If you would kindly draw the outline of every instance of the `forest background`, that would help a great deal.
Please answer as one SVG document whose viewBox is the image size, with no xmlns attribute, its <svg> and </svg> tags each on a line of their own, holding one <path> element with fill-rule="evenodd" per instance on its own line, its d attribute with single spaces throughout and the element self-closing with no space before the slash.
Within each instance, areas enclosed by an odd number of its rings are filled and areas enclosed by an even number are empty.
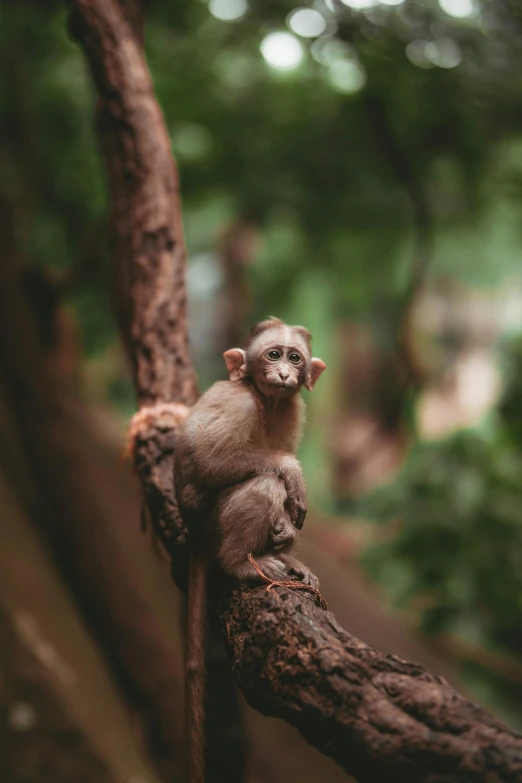
<svg viewBox="0 0 522 783">
<path fill-rule="evenodd" d="M 519 217 L 522 205 L 522 15 L 514 2 L 485 0 L 320 0 L 300 6 L 283 0 L 154 1 L 146 6 L 145 51 L 180 173 L 184 226 L 188 250 L 189 337 L 201 389 L 225 375 L 220 353 L 241 341 L 251 323 L 270 314 L 307 326 L 328 369 L 308 401 L 308 422 L 301 452 L 312 508 L 306 523 L 306 550 L 343 625 L 366 641 L 440 671 L 515 728 L 522 728 L 522 425 L 522 234 Z M 180 643 L 167 568 L 139 529 L 139 494 L 122 455 L 128 418 L 137 406 L 118 331 L 107 239 L 108 190 L 95 132 L 96 98 L 83 54 L 69 34 L 67 6 L 54 0 L 20 0 L 1 5 L 0 54 L 4 78 L 0 98 L 0 182 L 3 306 L 1 365 L 0 533 L 1 655 L 5 676 L 3 750 L 9 751 L 13 780 L 44 780 L 56 747 L 66 746 L 64 773 L 83 764 L 86 781 L 131 768 L 147 778 L 178 767 L 182 698 L 167 700 L 168 686 L 180 693 Z M 277 770 L 292 769 L 304 745 L 282 727 Z M 42 430 L 36 437 L 19 410 L 37 406 L 59 392 L 60 412 L 30 422 Z M 319 780 L 326 760 L 304 755 L 302 779 Z M 154 674 L 141 665 L 150 648 L 135 642 L 159 637 Z M 53 464 L 45 444 L 67 441 L 67 460 Z M 66 470 L 73 490 L 64 499 L 59 470 Z M 114 728 L 109 739 L 99 727 L 100 709 Z M 267 725 L 250 715 L 258 744 Z M 29 646 L 38 665 L 25 660 L 19 645 Z M 262 751 L 258 748 L 251 773 L 260 775 Z M 7 283 L 15 270 L 20 296 Z M 63 688 L 74 717 L 62 710 Z"/>
</svg>

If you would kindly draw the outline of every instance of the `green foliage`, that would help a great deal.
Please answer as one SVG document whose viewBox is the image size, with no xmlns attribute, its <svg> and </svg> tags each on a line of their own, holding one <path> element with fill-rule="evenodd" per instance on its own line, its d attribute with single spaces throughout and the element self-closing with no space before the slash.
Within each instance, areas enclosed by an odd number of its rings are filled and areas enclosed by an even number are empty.
<svg viewBox="0 0 522 783">
<path fill-rule="evenodd" d="M 392 539 L 371 547 L 364 557 L 367 566 L 399 604 L 408 605 L 422 597 L 424 628 L 430 632 L 464 630 L 477 641 L 500 644 L 517 652 L 522 648 L 522 542 L 521 489 L 522 454 L 509 444 L 500 428 L 492 433 L 463 432 L 442 443 L 417 445 L 412 451 L 397 481 L 375 493 L 367 502 L 368 514 L 381 519 L 400 518 L 400 533 Z"/>
<path fill-rule="evenodd" d="M 522 399 L 522 342 L 516 341 L 507 347 L 505 359 L 507 367 L 507 388 L 498 412 L 478 430 L 463 431 L 442 442 L 416 444 L 396 480 L 365 498 L 361 508 L 370 518 L 391 523 L 394 532 L 369 547 L 363 555 L 363 562 L 397 606 L 419 611 L 423 629 L 429 633 L 453 633 L 475 644 L 521 657 L 522 645 L 522 431 L 520 423 Z M 481 698 L 518 725 L 522 725 L 514 703 L 520 696 L 517 690 L 509 689 L 502 678 L 481 667 L 467 668 L 465 681 Z"/>
<path fill-rule="evenodd" d="M 338 33 L 326 39 L 318 62 L 316 41 L 300 39 L 305 56 L 299 67 L 286 73 L 275 70 L 264 61 L 258 48 L 268 32 L 287 29 L 286 16 L 296 6 L 285 0 L 267 3 L 255 0 L 241 19 L 227 23 L 213 17 L 206 2 L 155 3 L 148 7 L 146 45 L 148 59 L 180 169 L 188 245 L 191 252 L 209 249 L 225 216 L 252 215 L 265 227 L 265 247 L 252 274 L 259 312 L 283 309 L 298 279 L 320 266 L 335 293 L 334 307 L 340 316 L 374 317 L 384 302 L 402 297 L 408 284 L 415 241 L 414 198 L 424 191 L 428 200 L 434 239 L 432 270 L 490 284 L 516 269 L 521 160 L 519 119 L 515 110 L 519 85 L 519 20 L 509 9 L 483 2 L 481 21 L 453 19 L 435 3 L 407 2 L 404 7 L 380 7 L 359 13 L 339 4 L 336 14 L 320 6 Z M 81 266 L 90 231 L 107 209 L 106 187 L 94 132 L 94 97 L 82 54 L 68 36 L 66 7 L 59 1 L 21 0 L 3 11 L 1 33 L 7 88 L 0 96 L 0 189 L 19 202 L 26 219 L 21 235 L 30 260 L 69 271 Z M 456 68 L 415 66 L 404 53 L 411 42 L 452 39 L 463 60 Z M 354 62 L 366 75 L 366 84 L 350 95 L 336 90 L 324 52 L 342 62 Z M 91 274 L 79 284 L 99 292 L 107 280 L 104 242 L 93 251 L 101 263 L 91 264 Z M 89 351 L 102 349 L 100 320 L 80 307 Z M 114 339 L 114 324 L 107 309 L 105 346 Z M 503 50 L 499 56 L 496 34 L 502 29 Z"/>
</svg>

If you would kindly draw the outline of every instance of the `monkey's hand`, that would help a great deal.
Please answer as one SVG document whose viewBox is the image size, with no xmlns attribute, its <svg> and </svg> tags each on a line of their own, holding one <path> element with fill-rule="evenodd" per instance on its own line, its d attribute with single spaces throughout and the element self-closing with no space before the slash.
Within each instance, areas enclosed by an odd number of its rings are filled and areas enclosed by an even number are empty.
<svg viewBox="0 0 522 783">
<path fill-rule="evenodd" d="M 284 555 L 280 555 L 280 557 L 285 563 L 287 567 L 287 572 L 289 576 L 294 576 L 305 584 L 316 590 L 319 590 L 319 580 L 310 570 L 307 566 L 298 560 L 290 556 Z"/>
<path fill-rule="evenodd" d="M 295 527 L 300 530 L 303 526 L 307 511 L 306 489 L 300 464 L 295 457 L 289 455 L 283 459 L 280 465 L 280 476 L 284 483 L 287 494 L 287 498 L 285 506 Z"/>
</svg>

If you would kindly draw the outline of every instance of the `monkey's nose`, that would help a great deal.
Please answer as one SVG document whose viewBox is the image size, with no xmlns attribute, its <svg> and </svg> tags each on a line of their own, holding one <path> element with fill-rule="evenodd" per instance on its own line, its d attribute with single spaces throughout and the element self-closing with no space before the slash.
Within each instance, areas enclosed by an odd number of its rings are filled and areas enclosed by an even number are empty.
<svg viewBox="0 0 522 783">
<path fill-rule="evenodd" d="M 284 382 L 289 378 L 289 372 L 286 370 L 279 370 L 278 374 L 279 374 L 280 379 Z"/>
</svg>

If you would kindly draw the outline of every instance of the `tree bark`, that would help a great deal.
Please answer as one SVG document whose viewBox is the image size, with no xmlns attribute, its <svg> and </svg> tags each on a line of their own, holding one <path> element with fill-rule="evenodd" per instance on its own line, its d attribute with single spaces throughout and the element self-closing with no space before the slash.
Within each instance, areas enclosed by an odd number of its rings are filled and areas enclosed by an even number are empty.
<svg viewBox="0 0 522 783">
<path fill-rule="evenodd" d="M 189 355 L 186 322 L 186 300 L 184 280 L 186 255 L 179 202 L 178 178 L 163 117 L 154 96 L 153 87 L 138 38 L 119 4 L 113 0 L 72 0 L 71 30 L 84 49 L 99 96 L 99 113 L 98 130 L 107 169 L 111 197 L 113 254 L 119 266 L 129 269 L 129 300 L 130 350 L 137 393 L 141 406 L 164 401 L 194 402 L 197 394 L 195 374 Z"/>
<path fill-rule="evenodd" d="M 261 589 L 236 588 L 224 598 L 220 614 L 237 681 L 250 704 L 266 715 L 283 718 L 296 727 L 309 742 L 334 759 L 361 783 L 380 781 L 407 783 L 520 783 L 522 779 L 522 735 L 512 731 L 484 710 L 462 697 L 443 678 L 430 675 L 419 665 L 406 662 L 395 656 L 382 654 L 349 634 L 340 627 L 332 614 L 323 610 L 306 594 L 281 588 Z"/>
</svg>

